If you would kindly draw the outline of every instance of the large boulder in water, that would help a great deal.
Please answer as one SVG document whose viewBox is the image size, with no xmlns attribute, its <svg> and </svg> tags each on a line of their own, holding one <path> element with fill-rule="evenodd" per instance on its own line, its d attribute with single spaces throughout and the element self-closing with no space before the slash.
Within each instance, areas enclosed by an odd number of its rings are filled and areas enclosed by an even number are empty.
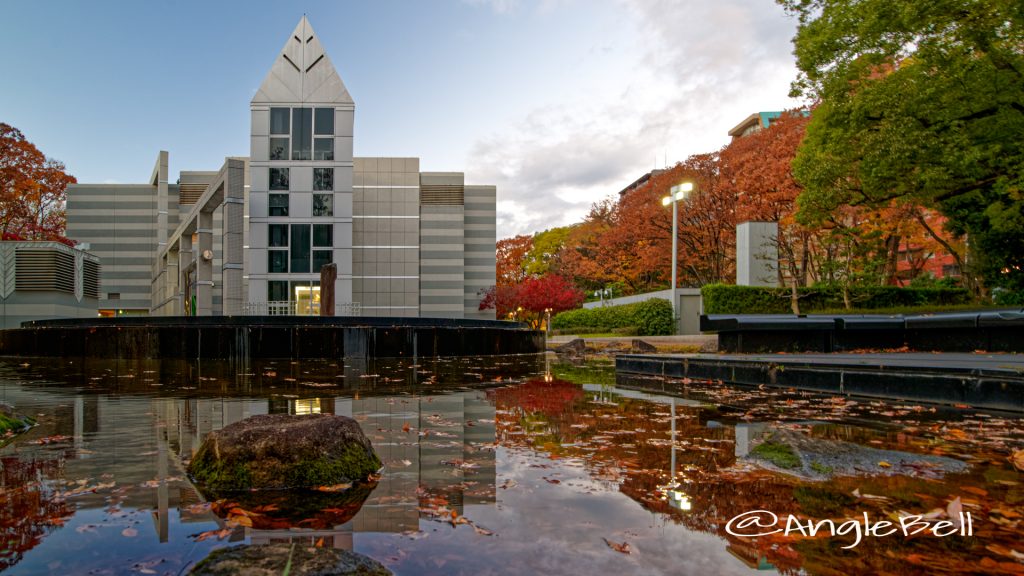
<svg viewBox="0 0 1024 576">
<path fill-rule="evenodd" d="M 215 550 L 205 559 L 196 565 L 190 573 L 194 576 L 232 576 L 236 575 L 259 576 L 277 576 L 284 573 L 287 565 L 289 574 L 296 576 L 387 576 L 393 573 L 373 559 L 351 551 L 297 544 L 275 543 L 260 545 L 242 545 Z"/>
<path fill-rule="evenodd" d="M 268 490 L 299 488 L 336 487 L 365 480 L 380 469 L 381 462 L 357 422 L 351 418 L 327 414 L 296 415 L 269 414 L 253 416 L 225 427 L 208 435 L 189 465 L 188 472 L 198 484 L 207 491 Z"/>
</svg>

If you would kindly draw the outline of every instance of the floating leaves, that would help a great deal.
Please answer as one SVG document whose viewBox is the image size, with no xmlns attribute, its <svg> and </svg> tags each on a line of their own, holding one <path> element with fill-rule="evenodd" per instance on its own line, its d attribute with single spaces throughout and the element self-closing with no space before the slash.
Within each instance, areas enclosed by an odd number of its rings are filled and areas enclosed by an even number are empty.
<svg viewBox="0 0 1024 576">
<path fill-rule="evenodd" d="M 627 542 L 617 543 L 606 538 L 603 538 L 603 540 L 609 548 L 617 552 L 624 554 L 631 554 L 630 546 Z"/>
</svg>

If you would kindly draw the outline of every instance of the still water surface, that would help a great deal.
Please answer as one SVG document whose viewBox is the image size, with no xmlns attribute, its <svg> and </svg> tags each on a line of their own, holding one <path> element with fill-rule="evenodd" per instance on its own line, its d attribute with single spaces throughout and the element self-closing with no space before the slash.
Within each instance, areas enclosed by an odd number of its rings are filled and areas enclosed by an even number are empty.
<svg viewBox="0 0 1024 576">
<path fill-rule="evenodd" d="M 553 364 L 543 357 L 354 363 L 320 362 L 268 362 L 239 368 L 211 362 L 101 362 L 54 365 L 52 360 L 0 360 L 0 400 L 39 420 L 39 425 L 1 449 L 0 569 L 12 574 L 182 574 L 218 546 L 292 540 L 354 550 L 378 560 L 398 574 L 566 574 L 935 573 L 1024 573 L 1024 478 L 1007 458 L 1024 446 L 1024 430 L 1018 417 L 777 391 L 736 389 L 720 383 L 670 382 L 671 394 L 640 392 L 634 385 L 618 387 L 610 366 Z M 207 433 L 256 413 L 338 413 L 358 420 L 386 466 L 371 492 L 275 501 L 207 502 L 185 476 L 184 465 Z M 944 476 L 924 467 L 816 482 L 769 470 L 749 457 L 750 445 L 772 428 L 903 452 L 949 456 L 969 464 L 964 472 Z M 848 551 L 849 537 L 736 537 L 723 529 L 730 518 L 756 508 L 815 519 L 889 516 L 948 509 L 956 497 L 974 519 L 973 537 L 873 538 Z"/>
</svg>

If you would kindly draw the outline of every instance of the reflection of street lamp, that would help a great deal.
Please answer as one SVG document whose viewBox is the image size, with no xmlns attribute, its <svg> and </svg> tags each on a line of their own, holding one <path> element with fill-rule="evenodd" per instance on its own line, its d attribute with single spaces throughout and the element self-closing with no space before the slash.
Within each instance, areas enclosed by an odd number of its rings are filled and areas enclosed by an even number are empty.
<svg viewBox="0 0 1024 576">
<path fill-rule="evenodd" d="M 671 399 L 671 410 L 670 414 L 671 424 L 670 432 L 671 444 L 671 454 L 670 459 L 671 475 L 669 483 L 663 487 L 670 506 L 682 511 L 688 511 L 692 509 L 692 503 L 688 494 L 680 489 L 681 485 L 676 479 L 676 400 L 673 396 Z"/>
<path fill-rule="evenodd" d="M 680 490 L 668 490 L 668 497 L 670 506 L 682 511 L 688 511 L 692 509 L 692 502 L 690 501 L 690 497 Z"/>
<path fill-rule="evenodd" d="M 677 230 L 678 224 L 677 205 L 677 201 L 685 199 L 689 192 L 693 190 L 694 186 L 692 182 L 684 182 L 670 188 L 670 195 L 663 198 L 662 202 L 664 206 L 672 205 L 672 255 L 670 296 L 672 304 L 673 316 L 673 322 L 676 323 L 678 315 L 675 291 L 677 283 Z"/>
</svg>

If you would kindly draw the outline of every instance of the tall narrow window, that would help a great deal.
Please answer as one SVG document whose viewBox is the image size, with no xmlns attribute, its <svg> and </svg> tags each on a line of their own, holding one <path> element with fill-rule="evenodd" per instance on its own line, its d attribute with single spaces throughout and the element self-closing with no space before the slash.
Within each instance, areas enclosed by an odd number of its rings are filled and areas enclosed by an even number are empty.
<svg viewBox="0 0 1024 576">
<path fill-rule="evenodd" d="M 309 273 L 311 269 L 310 224 L 297 224 L 291 225 L 290 250 L 290 270 L 294 273 Z"/>
<path fill-rule="evenodd" d="M 313 272 L 318 272 L 325 265 L 333 262 L 333 250 L 329 249 L 333 246 L 333 225 L 329 224 L 313 224 L 312 229 L 313 234 L 312 243 L 314 248 L 312 255 Z M 316 248 L 328 248 L 322 250 Z"/>
<path fill-rule="evenodd" d="M 307 108 L 294 108 L 292 111 L 292 160 L 311 160 L 313 109 Z"/>
<path fill-rule="evenodd" d="M 334 160 L 334 109 L 330 108 L 317 108 L 315 111 L 313 160 Z"/>
</svg>

